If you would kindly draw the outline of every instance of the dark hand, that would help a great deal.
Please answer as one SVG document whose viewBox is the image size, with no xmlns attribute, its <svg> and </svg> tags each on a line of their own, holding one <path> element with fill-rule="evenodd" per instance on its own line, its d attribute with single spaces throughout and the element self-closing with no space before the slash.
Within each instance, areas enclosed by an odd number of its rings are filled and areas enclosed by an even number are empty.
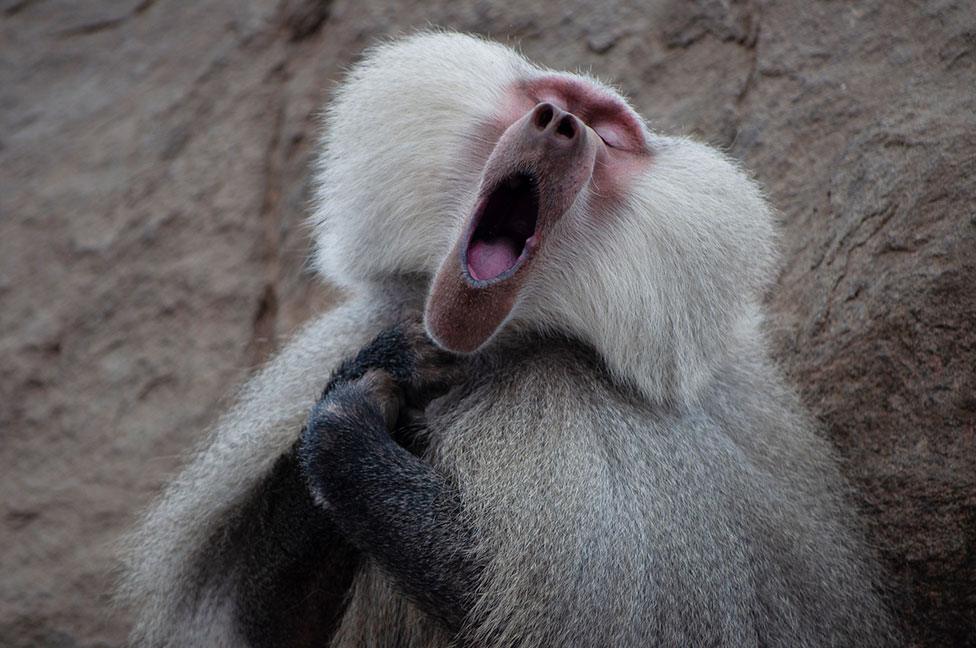
<svg viewBox="0 0 976 648">
<path fill-rule="evenodd" d="M 314 487 L 327 468 L 322 461 L 334 459 L 335 453 L 368 452 L 367 446 L 381 447 L 391 441 L 391 434 L 402 444 L 415 450 L 409 432 L 423 425 L 423 412 L 430 401 L 442 395 L 463 379 L 467 365 L 465 358 L 443 351 L 430 340 L 420 322 L 415 320 L 402 323 L 383 332 L 337 369 L 317 404 L 313 407 L 299 443 L 299 453 L 314 495 L 320 503 L 327 506 L 328 496 Z M 350 433 L 355 438 L 343 438 Z"/>
</svg>

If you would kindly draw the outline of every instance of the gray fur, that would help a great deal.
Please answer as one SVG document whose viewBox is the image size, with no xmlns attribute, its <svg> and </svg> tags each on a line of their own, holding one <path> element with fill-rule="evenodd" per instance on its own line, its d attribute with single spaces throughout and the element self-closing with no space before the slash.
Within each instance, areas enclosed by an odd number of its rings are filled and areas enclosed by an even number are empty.
<svg viewBox="0 0 976 648">
<path fill-rule="evenodd" d="M 137 528 L 125 538 L 122 549 L 125 571 L 119 598 L 137 613 L 132 642 L 140 646 L 243 646 L 234 616 L 232 592 L 236 578 L 233 556 L 215 555 L 215 540 L 236 508 L 257 488 L 278 457 L 293 444 L 310 407 L 332 369 L 382 329 L 394 323 L 401 309 L 398 300 L 377 289 L 372 300 L 353 299 L 306 325 L 280 354 L 242 389 L 236 405 L 223 415 L 182 473 L 171 482 L 156 503 L 146 512 Z M 221 566 L 215 570 L 200 569 L 201 561 L 209 561 Z"/>
<path fill-rule="evenodd" d="M 480 369 L 427 410 L 429 446 L 424 458 L 459 484 L 466 518 L 480 539 L 468 550 L 488 561 L 469 632 L 484 646 L 887 646 L 893 642 L 890 622 L 877 591 L 879 585 L 832 454 L 766 355 L 760 302 L 774 272 L 774 230 L 770 212 L 756 186 L 726 158 L 697 143 L 649 134 L 657 151 L 652 173 L 635 181 L 630 199 L 600 232 L 580 225 L 546 251 L 545 264 L 506 328 L 473 359 Z M 422 307 L 428 280 L 459 231 L 479 175 L 464 128 L 485 117 L 507 81 L 545 72 L 502 46 L 455 34 L 425 34 L 379 48 L 354 70 L 332 107 L 318 211 L 319 268 L 353 293 L 350 302 L 306 327 L 243 391 L 238 403 L 218 424 L 206 446 L 168 489 L 127 543 L 126 600 L 137 609 L 136 645 L 157 646 L 244 646 L 233 611 L 235 548 L 213 543 L 214 534 L 298 436 L 301 420 L 333 369 L 380 330 Z M 383 572 L 367 561 L 356 577 L 333 647 L 450 646 L 453 638 L 403 596 Z M 568 223 L 585 222 L 587 201 L 583 198 Z M 227 568 L 216 572 L 198 567 L 208 557 Z M 395 144 L 379 138 L 378 130 L 399 135 Z"/>
</svg>

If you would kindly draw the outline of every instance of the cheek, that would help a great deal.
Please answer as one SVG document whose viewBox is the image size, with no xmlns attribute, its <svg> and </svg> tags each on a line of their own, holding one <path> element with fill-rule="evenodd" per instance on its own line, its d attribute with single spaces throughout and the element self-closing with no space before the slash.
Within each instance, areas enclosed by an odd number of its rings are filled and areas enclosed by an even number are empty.
<svg viewBox="0 0 976 648">
<path fill-rule="evenodd" d="M 603 207 L 618 203 L 624 200 L 633 188 L 638 177 L 648 172 L 653 163 L 650 155 L 640 155 L 618 150 L 611 149 L 605 146 L 600 146 L 597 155 L 592 178 L 593 198 L 595 206 Z"/>
</svg>

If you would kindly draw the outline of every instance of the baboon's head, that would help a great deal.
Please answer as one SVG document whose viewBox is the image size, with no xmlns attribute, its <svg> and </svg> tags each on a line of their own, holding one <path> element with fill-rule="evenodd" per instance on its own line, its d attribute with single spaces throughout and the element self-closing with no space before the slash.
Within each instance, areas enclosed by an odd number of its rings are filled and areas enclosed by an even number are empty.
<svg viewBox="0 0 976 648">
<path fill-rule="evenodd" d="M 352 71 L 329 107 L 326 147 L 320 163 L 316 220 L 319 268 L 340 286 L 380 282 L 399 275 L 428 276 L 425 316 L 428 332 L 441 347 L 461 353 L 477 352 L 501 332 L 533 329 L 572 336 L 595 347 L 611 372 L 655 399 L 688 403 L 730 352 L 758 334 L 757 303 L 774 270 L 774 233 L 769 211 L 757 187 L 729 160 L 706 145 L 654 133 L 619 93 L 590 77 L 540 68 L 505 46 L 460 34 L 426 33 L 375 48 Z"/>
</svg>

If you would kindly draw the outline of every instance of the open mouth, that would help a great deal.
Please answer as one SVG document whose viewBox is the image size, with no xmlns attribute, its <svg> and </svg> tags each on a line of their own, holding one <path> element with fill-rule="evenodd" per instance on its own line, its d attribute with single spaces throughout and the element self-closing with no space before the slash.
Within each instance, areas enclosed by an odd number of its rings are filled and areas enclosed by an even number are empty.
<svg viewBox="0 0 976 648">
<path fill-rule="evenodd" d="M 495 187 L 484 201 L 480 213 L 475 216 L 475 224 L 465 250 L 464 262 L 471 278 L 477 281 L 489 281 L 510 275 L 533 250 L 537 242 L 536 229 L 539 212 L 538 188 L 536 178 L 531 174 L 519 172 L 508 176 Z"/>
</svg>

